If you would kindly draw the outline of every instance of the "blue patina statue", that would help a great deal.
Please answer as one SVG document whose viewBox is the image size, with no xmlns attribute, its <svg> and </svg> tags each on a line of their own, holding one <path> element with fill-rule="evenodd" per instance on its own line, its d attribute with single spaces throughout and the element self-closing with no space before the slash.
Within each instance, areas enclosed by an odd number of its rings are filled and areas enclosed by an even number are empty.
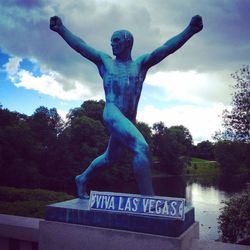
<svg viewBox="0 0 250 250">
<path fill-rule="evenodd" d="M 144 80 L 149 69 L 177 50 L 196 33 L 202 30 L 203 26 L 201 17 L 198 15 L 192 18 L 190 23 L 185 30 L 162 45 L 151 53 L 143 55 L 132 61 L 131 53 L 133 42 L 133 36 L 128 30 L 121 30 L 114 32 L 111 38 L 111 46 L 115 60 L 107 54 L 91 47 L 84 41 L 70 32 L 63 24 L 60 18 L 56 16 L 50 18 L 50 29 L 58 33 L 69 45 L 69 46 L 96 65 L 103 82 L 106 100 L 103 116 L 104 121 L 111 135 L 108 146 L 105 152 L 94 160 L 86 170 L 75 178 L 79 198 L 84 198 L 85 192 L 86 182 L 98 169 L 109 166 L 117 159 L 123 155 L 124 147 L 130 149 L 133 154 L 133 159 L 132 163 L 135 177 L 141 194 L 146 195 L 154 195 L 151 176 L 150 163 L 150 154 L 148 145 L 142 135 L 134 125 L 136 118 L 137 108 Z"/>
</svg>

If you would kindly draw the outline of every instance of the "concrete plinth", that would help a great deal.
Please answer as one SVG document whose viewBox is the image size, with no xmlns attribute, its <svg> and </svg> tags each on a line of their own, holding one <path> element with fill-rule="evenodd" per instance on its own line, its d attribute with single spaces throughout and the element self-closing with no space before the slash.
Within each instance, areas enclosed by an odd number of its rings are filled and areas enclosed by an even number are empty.
<svg viewBox="0 0 250 250">
<path fill-rule="evenodd" d="M 193 239 L 198 237 L 199 231 L 199 227 L 197 222 L 192 225 L 182 234 L 178 237 L 171 237 L 156 235 L 134 232 L 120 230 L 114 229 L 100 228 L 83 225 L 50 221 L 40 221 L 40 227 L 39 250 L 74 250 L 79 249 L 83 250 L 87 249 L 96 250 L 139 250 L 143 249 L 152 250 L 189 250 Z"/>
</svg>

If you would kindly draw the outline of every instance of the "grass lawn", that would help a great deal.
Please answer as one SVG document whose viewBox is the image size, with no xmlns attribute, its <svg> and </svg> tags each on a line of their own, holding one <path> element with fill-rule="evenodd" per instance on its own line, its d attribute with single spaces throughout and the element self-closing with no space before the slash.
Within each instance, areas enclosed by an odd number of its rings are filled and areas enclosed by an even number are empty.
<svg viewBox="0 0 250 250">
<path fill-rule="evenodd" d="M 45 214 L 45 209 L 47 205 L 53 203 L 68 200 L 75 198 L 76 197 L 61 192 L 57 192 L 39 189 L 24 189 L 8 187 L 0 187 L 0 213 L 5 214 L 24 216 L 40 218 L 44 218 Z"/>
<path fill-rule="evenodd" d="M 217 162 L 215 161 L 211 161 L 198 158 L 191 158 L 191 162 L 188 165 L 184 170 L 184 175 L 211 175 L 216 176 L 220 174 L 220 170 Z M 153 167 L 152 170 L 152 176 L 155 177 L 162 177 L 169 176 L 169 174 L 165 173 L 159 169 Z"/>
<path fill-rule="evenodd" d="M 215 161 L 210 161 L 198 158 L 192 158 L 190 163 L 187 167 L 185 171 L 185 174 L 190 175 L 218 175 L 220 174 L 220 170 L 217 162 Z"/>
</svg>

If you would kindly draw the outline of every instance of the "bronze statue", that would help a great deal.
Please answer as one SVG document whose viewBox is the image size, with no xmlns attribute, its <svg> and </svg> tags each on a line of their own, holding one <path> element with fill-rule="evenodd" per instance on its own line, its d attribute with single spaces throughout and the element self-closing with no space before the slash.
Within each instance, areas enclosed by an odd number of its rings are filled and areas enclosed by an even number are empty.
<svg viewBox="0 0 250 250">
<path fill-rule="evenodd" d="M 191 19 L 190 24 L 181 33 L 169 40 L 161 46 L 150 53 L 142 55 L 135 60 L 131 59 L 131 52 L 133 44 L 133 36 L 128 30 L 121 30 L 114 32 L 111 38 L 111 43 L 114 59 L 106 53 L 97 50 L 93 48 L 84 41 L 70 32 L 63 24 L 60 18 L 56 16 L 50 18 L 50 29 L 56 32 L 68 43 L 70 47 L 95 64 L 103 81 L 103 85 L 105 93 L 106 102 L 103 114 L 104 121 L 111 135 L 108 146 L 105 152 L 94 160 L 86 170 L 75 178 L 79 198 L 84 198 L 86 182 L 89 178 L 97 169 L 111 165 L 117 159 L 122 156 L 124 147 L 129 148 L 133 154 L 133 159 L 132 163 L 135 177 L 141 194 L 146 195 L 154 195 L 152 183 L 150 167 L 149 148 L 143 136 L 134 125 L 136 118 L 137 108 L 141 93 L 143 83 L 147 73 L 150 68 L 158 63 L 181 47 L 195 34 L 202 30 L 203 26 L 201 17 L 198 14 Z"/>
</svg>

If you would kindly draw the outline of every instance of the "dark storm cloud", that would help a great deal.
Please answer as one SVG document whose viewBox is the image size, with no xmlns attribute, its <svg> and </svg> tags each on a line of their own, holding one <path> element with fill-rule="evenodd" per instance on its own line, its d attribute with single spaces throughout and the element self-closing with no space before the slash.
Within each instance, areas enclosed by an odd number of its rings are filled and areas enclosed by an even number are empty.
<svg viewBox="0 0 250 250">
<path fill-rule="evenodd" d="M 204 27 L 203 31 L 191 39 L 185 46 L 165 63 L 171 69 L 178 69 L 182 70 L 197 69 L 207 71 L 230 70 L 234 70 L 245 63 L 249 63 L 250 43 L 250 34 L 249 30 L 250 26 L 250 16 L 248 12 L 250 8 L 250 1 L 221 1 L 213 0 L 207 1 L 203 0 L 199 1 L 192 0 L 188 1 L 169 1 L 159 0 L 157 1 L 148 1 L 148 9 L 151 9 L 152 22 L 160 28 L 161 37 L 168 37 L 169 33 L 169 29 L 173 31 L 173 35 L 177 32 L 182 30 L 188 23 L 191 17 L 196 14 L 199 14 L 203 17 Z"/>
<path fill-rule="evenodd" d="M 53 70 L 58 72 L 65 76 L 82 82 L 89 83 L 92 89 L 100 91 L 100 80 L 97 72 L 95 66 L 85 60 L 76 53 L 55 33 L 49 30 L 49 17 L 55 15 L 61 16 L 63 21 L 67 27 L 94 47 L 110 54 L 110 38 L 113 31 L 122 28 L 131 28 L 132 32 L 140 35 L 140 29 L 134 26 L 136 22 L 143 28 L 148 29 L 150 18 L 149 14 L 145 8 L 139 6 L 125 14 L 123 8 L 117 4 L 106 4 L 101 2 L 87 1 L 72 2 L 64 1 L 41 1 L 34 5 L 30 4 L 28 9 L 27 4 L 21 5 L 19 1 L 7 1 L 1 8 L 0 12 L 1 16 L 0 25 L 3 38 L 1 45 L 2 50 L 13 56 L 17 56 L 23 58 L 27 58 L 36 62 L 45 70 Z M 157 39 L 145 39 L 144 47 L 150 47 L 150 43 Z M 64 85 L 64 89 L 69 89 L 74 86 Z M 143 20 L 140 19 L 141 16 L 145 16 Z"/>
</svg>

